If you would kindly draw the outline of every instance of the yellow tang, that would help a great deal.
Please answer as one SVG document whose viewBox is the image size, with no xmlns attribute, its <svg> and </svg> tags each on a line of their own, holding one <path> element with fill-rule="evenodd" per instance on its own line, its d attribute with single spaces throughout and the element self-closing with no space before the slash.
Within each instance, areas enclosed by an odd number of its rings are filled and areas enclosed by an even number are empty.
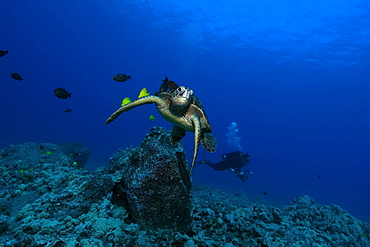
<svg viewBox="0 0 370 247">
<path fill-rule="evenodd" d="M 148 89 L 145 88 L 141 89 L 141 90 L 139 94 L 138 98 L 144 97 L 150 95 L 149 91 L 148 93 L 147 90 Z"/>
<path fill-rule="evenodd" d="M 127 97 L 123 99 L 121 105 L 122 106 L 123 106 L 131 102 L 130 98 Z"/>
<path fill-rule="evenodd" d="M 149 118 L 150 121 L 156 120 L 155 119 L 154 115 L 150 115 Z"/>
</svg>

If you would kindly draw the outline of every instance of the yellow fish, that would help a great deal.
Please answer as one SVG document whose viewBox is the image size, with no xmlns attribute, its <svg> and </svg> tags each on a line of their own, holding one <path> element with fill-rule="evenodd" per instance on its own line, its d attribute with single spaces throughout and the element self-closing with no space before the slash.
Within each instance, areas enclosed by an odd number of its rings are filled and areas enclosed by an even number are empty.
<svg viewBox="0 0 370 247">
<path fill-rule="evenodd" d="M 150 93 L 146 91 L 148 90 L 145 88 L 143 88 L 140 92 L 138 98 L 144 97 L 150 95 Z"/>
<path fill-rule="evenodd" d="M 156 120 L 155 119 L 154 115 L 150 115 L 149 118 L 150 121 Z"/>
<path fill-rule="evenodd" d="M 131 102 L 130 98 L 127 97 L 123 99 L 121 105 L 122 106 L 123 106 Z"/>
</svg>

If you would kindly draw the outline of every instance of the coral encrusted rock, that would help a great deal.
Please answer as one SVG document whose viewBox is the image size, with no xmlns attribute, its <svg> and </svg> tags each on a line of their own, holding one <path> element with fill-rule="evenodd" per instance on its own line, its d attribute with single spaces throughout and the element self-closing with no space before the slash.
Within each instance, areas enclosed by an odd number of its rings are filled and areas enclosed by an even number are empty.
<svg viewBox="0 0 370 247">
<path fill-rule="evenodd" d="M 187 162 L 182 144 L 178 142 L 175 146 L 170 144 L 170 131 L 160 127 L 154 127 L 144 140 L 139 148 L 124 151 L 120 150 L 114 154 L 110 161 L 110 173 L 114 174 L 116 185 L 115 184 L 114 199 L 115 203 L 121 202 L 123 205 L 127 206 L 131 220 L 143 227 L 148 229 L 153 227 L 168 228 L 179 231 L 185 231 L 190 227 L 192 220 L 191 211 L 192 207 L 191 203 L 190 194 L 191 185 L 189 173 L 187 169 Z"/>
</svg>

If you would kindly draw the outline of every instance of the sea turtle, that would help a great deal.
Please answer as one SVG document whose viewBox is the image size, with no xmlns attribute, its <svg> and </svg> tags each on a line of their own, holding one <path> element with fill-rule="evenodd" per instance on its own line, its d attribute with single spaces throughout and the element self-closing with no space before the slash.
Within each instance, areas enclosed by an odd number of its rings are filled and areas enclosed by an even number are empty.
<svg viewBox="0 0 370 247">
<path fill-rule="evenodd" d="M 174 144 L 180 141 L 185 135 L 186 131 L 194 132 L 194 150 L 190 171 L 190 175 L 195 163 L 200 142 L 208 152 L 214 152 L 216 149 L 216 142 L 214 137 L 210 132 L 212 131 L 203 107 L 199 99 L 195 96 L 190 88 L 184 86 L 180 86 L 168 92 L 162 92 L 155 96 L 145 96 L 122 106 L 109 117 L 105 123 L 107 124 L 115 120 L 121 114 L 142 105 L 155 103 L 160 114 L 168 121 L 173 124 L 173 127 L 170 140 L 171 144 Z"/>
</svg>

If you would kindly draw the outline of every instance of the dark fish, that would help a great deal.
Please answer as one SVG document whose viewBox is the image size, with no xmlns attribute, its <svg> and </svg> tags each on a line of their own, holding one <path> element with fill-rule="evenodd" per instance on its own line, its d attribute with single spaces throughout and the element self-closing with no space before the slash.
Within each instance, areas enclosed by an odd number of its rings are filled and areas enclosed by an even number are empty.
<svg viewBox="0 0 370 247">
<path fill-rule="evenodd" d="M 0 50 L 0 57 L 2 57 L 6 55 L 7 53 L 8 55 L 9 50 L 3 51 L 4 50 Z"/>
<path fill-rule="evenodd" d="M 59 87 L 60 88 L 56 88 L 54 91 L 54 95 L 60 99 L 64 99 L 71 98 L 71 93 L 70 93 L 64 89 Z"/>
<path fill-rule="evenodd" d="M 168 79 L 167 75 L 166 77 L 163 81 L 162 79 L 163 82 L 160 87 L 160 92 L 166 92 L 168 90 L 173 90 L 177 88 L 179 86 L 173 81 Z"/>
<path fill-rule="evenodd" d="M 268 193 L 267 192 L 263 192 L 264 195 L 268 195 Z"/>
<path fill-rule="evenodd" d="M 175 82 L 171 80 L 171 81 L 168 82 L 168 84 L 169 90 L 173 90 L 178 88 L 178 86 Z"/>
<path fill-rule="evenodd" d="M 128 80 L 129 79 L 131 79 L 130 75 L 120 74 L 118 74 L 114 76 L 113 80 L 117 81 L 118 82 L 124 82 Z"/>
<path fill-rule="evenodd" d="M 10 74 L 13 79 L 17 80 L 22 81 L 23 79 L 20 74 L 16 73 L 12 73 Z"/>
<path fill-rule="evenodd" d="M 68 113 L 72 111 L 71 109 L 67 109 L 63 111 L 66 113 Z"/>
<path fill-rule="evenodd" d="M 321 174 L 320 174 L 316 177 L 321 178 Z"/>
<path fill-rule="evenodd" d="M 162 80 L 163 82 L 160 87 L 159 93 L 166 92 L 168 89 L 168 84 L 169 80 L 167 76 L 166 76 L 164 80 Z"/>
</svg>

